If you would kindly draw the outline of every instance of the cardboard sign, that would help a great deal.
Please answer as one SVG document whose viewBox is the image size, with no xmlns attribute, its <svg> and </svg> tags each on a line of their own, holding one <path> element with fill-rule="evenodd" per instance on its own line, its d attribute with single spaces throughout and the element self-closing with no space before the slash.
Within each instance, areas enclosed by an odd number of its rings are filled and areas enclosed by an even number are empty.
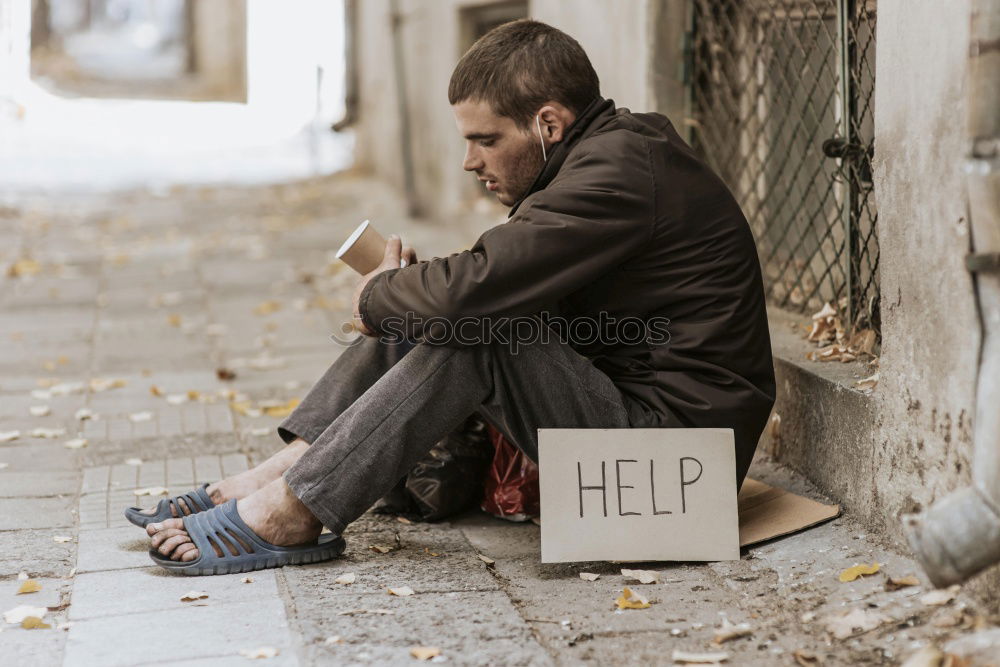
<svg viewBox="0 0 1000 667">
<path fill-rule="evenodd" d="M 629 561 L 712 561 L 740 559 L 734 437 L 732 429 L 662 429 L 539 429 L 539 458 L 542 562 L 614 560 Z"/>
</svg>

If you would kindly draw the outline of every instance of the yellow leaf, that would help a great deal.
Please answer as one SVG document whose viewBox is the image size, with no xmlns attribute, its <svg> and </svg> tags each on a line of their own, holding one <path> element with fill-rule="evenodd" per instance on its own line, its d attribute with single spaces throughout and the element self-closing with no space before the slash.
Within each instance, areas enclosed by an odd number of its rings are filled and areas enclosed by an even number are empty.
<svg viewBox="0 0 1000 667">
<path fill-rule="evenodd" d="M 874 574 L 878 572 L 880 568 L 879 563 L 873 563 L 870 565 L 856 565 L 842 571 L 839 576 L 839 582 L 850 582 L 855 580 L 861 576 Z"/>
<path fill-rule="evenodd" d="M 919 580 L 916 576 L 911 575 L 897 578 L 889 577 L 886 582 L 886 590 L 892 591 L 907 587 L 916 586 L 921 585 Z"/>
<path fill-rule="evenodd" d="M 239 651 L 240 655 L 249 659 L 258 659 L 271 658 L 277 656 L 279 652 L 277 648 L 266 646 L 255 649 L 242 649 Z"/>
<path fill-rule="evenodd" d="M 628 609 L 644 609 L 651 606 L 647 599 L 639 593 L 631 591 L 627 586 L 622 590 L 622 595 L 615 600 L 619 610 Z"/>
<path fill-rule="evenodd" d="M 42 590 L 42 586 L 35 579 L 27 579 L 22 583 L 17 592 L 17 595 L 34 593 Z"/>
<path fill-rule="evenodd" d="M 253 312 L 258 315 L 265 316 L 273 313 L 281 309 L 281 303 L 273 300 L 268 300 L 259 304 L 255 307 Z"/>
<path fill-rule="evenodd" d="M 8 269 L 8 274 L 10 277 L 29 276 L 39 273 L 41 269 L 41 265 L 36 261 L 29 258 L 23 258 L 15 261 Z"/>
<path fill-rule="evenodd" d="M 200 396 L 200 392 L 196 390 L 189 390 L 185 393 L 189 401 L 197 401 Z"/>
<path fill-rule="evenodd" d="M 25 629 L 51 629 L 51 625 L 44 622 L 41 618 L 34 616 L 27 616 L 21 623 L 21 627 Z"/>
<path fill-rule="evenodd" d="M 209 593 L 202 591 L 196 591 L 192 590 L 182 596 L 180 600 L 184 602 L 197 601 L 195 600 L 205 599 L 209 597 Z"/>
<path fill-rule="evenodd" d="M 272 417 L 283 417 L 287 416 L 297 407 L 300 402 L 299 398 L 294 398 L 281 405 L 268 407 L 263 409 L 265 414 Z"/>
<path fill-rule="evenodd" d="M 441 653 L 441 649 L 437 647 L 429 647 L 417 646 L 410 649 L 410 656 L 419 660 L 429 660 L 440 655 Z"/>
</svg>

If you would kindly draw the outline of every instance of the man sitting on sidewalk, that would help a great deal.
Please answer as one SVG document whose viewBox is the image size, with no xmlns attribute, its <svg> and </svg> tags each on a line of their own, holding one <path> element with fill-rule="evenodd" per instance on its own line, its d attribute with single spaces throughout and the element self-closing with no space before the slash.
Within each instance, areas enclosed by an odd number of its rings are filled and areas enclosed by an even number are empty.
<svg viewBox="0 0 1000 667">
<path fill-rule="evenodd" d="M 420 262 L 392 236 L 380 267 L 360 279 L 354 300 L 355 326 L 364 334 L 347 347 L 278 430 L 287 447 L 256 468 L 213 485 L 169 507 L 184 518 L 149 517 L 154 560 L 167 567 L 203 575 L 327 559 L 344 549 L 338 536 L 413 467 L 435 443 L 476 411 L 536 461 L 538 428 L 725 427 L 735 429 L 737 485 L 743 481 L 774 399 L 775 387 L 760 268 L 750 228 L 730 192 L 660 114 L 633 114 L 600 97 L 598 78 L 578 42 L 546 24 L 525 20 L 501 25 L 482 38 L 460 59 L 449 84 L 449 99 L 467 147 L 463 166 L 510 208 L 509 221 L 485 232 L 470 250 Z"/>
</svg>

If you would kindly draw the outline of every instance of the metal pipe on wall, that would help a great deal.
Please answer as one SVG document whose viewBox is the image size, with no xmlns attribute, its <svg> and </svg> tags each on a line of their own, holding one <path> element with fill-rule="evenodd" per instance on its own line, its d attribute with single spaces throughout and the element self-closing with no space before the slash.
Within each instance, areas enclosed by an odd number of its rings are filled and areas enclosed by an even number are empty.
<svg viewBox="0 0 1000 667">
<path fill-rule="evenodd" d="M 968 90 L 968 153 L 965 166 L 973 251 L 966 259 L 967 268 L 973 273 L 982 333 L 977 385 L 971 486 L 954 492 L 921 513 L 904 516 L 904 526 L 911 547 L 933 584 L 943 586 L 959 583 L 1000 561 L 1000 0 L 972 0 Z"/>
</svg>

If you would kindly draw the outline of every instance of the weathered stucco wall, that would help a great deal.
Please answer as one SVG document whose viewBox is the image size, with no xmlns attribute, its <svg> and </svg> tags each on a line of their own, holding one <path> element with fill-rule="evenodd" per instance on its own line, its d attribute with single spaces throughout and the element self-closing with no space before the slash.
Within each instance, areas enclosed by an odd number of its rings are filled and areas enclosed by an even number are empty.
<svg viewBox="0 0 1000 667">
<path fill-rule="evenodd" d="M 875 178 L 879 217 L 883 329 L 882 380 L 877 395 L 880 426 L 873 493 L 894 529 L 896 514 L 926 506 L 957 485 L 968 483 L 979 332 L 971 279 L 962 262 L 970 246 L 962 161 L 968 148 L 965 141 L 966 77 L 970 5 L 967 0 L 955 0 L 946 7 L 931 0 L 881 0 L 878 7 Z"/>
</svg>

